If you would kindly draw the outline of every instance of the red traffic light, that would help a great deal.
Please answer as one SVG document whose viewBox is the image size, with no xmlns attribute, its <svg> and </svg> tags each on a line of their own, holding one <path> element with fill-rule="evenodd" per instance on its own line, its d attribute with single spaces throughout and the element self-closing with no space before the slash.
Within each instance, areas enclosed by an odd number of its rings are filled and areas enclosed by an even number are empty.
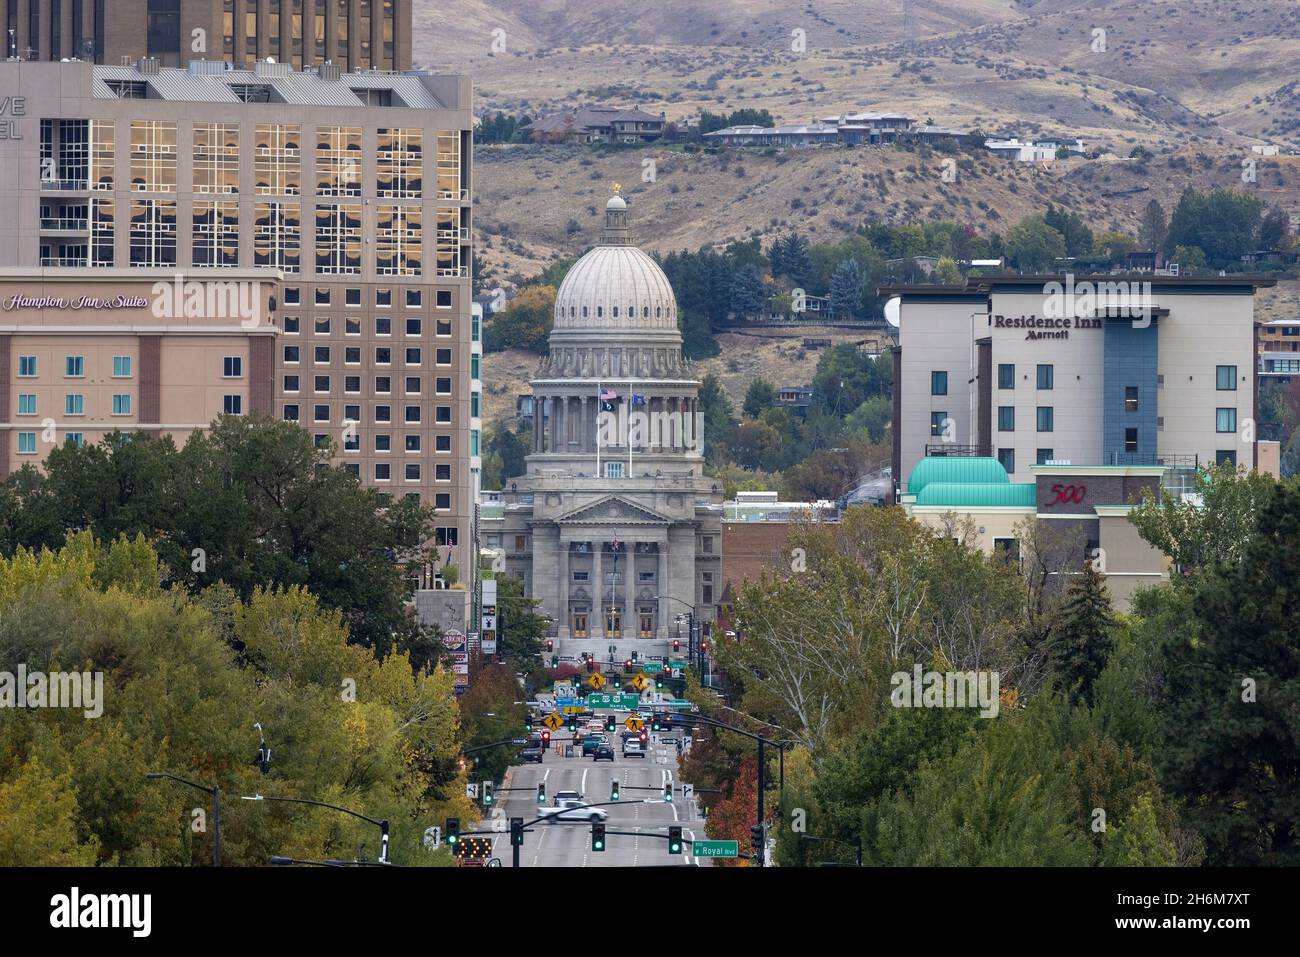
<svg viewBox="0 0 1300 957">
<path fill-rule="evenodd" d="M 673 639 L 672 646 L 674 651 L 680 651 L 680 639 Z"/>
<path fill-rule="evenodd" d="M 549 731 L 542 731 L 542 740 L 544 744 L 548 744 L 551 736 Z"/>
<path fill-rule="evenodd" d="M 554 644 L 553 640 L 548 638 L 546 641 L 546 650 L 549 652 L 553 650 Z"/>
<path fill-rule="evenodd" d="M 642 730 L 639 734 L 639 740 L 643 743 L 647 741 L 648 736 L 646 731 Z"/>
<path fill-rule="evenodd" d="M 709 644 L 707 640 L 703 640 L 701 643 L 701 650 L 707 652 L 708 648 L 709 648 Z"/>
<path fill-rule="evenodd" d="M 631 671 L 633 664 L 630 658 L 625 661 L 625 670 Z"/>
<path fill-rule="evenodd" d="M 594 669 L 593 663 L 591 659 L 587 659 L 585 664 L 587 672 L 592 672 Z"/>
</svg>

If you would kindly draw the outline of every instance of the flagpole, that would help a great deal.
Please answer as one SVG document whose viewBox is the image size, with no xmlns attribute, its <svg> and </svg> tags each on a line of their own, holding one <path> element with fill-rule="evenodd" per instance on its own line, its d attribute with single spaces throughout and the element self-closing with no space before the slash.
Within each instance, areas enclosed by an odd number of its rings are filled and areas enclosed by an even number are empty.
<svg viewBox="0 0 1300 957">
<path fill-rule="evenodd" d="M 634 397 L 632 381 L 629 378 L 628 386 L 628 478 L 632 478 L 632 430 L 630 418 L 634 411 Z"/>
<path fill-rule="evenodd" d="M 596 446 L 596 478 L 601 478 L 601 456 L 600 452 L 601 432 L 602 400 L 603 387 L 598 379 L 597 390 L 597 409 L 595 442 Z"/>
</svg>

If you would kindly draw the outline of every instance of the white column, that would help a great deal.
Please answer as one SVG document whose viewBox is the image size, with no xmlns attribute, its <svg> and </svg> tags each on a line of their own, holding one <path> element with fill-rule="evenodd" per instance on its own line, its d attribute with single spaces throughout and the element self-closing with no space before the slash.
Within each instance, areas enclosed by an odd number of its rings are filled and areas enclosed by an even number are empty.
<svg viewBox="0 0 1300 957">
<path fill-rule="evenodd" d="M 623 634 L 631 638 L 636 638 L 639 632 L 639 619 L 636 614 L 635 603 L 635 592 L 636 582 L 635 563 L 636 545 L 635 541 L 627 541 L 626 546 L 626 565 L 624 575 L 624 609 Z"/>
</svg>

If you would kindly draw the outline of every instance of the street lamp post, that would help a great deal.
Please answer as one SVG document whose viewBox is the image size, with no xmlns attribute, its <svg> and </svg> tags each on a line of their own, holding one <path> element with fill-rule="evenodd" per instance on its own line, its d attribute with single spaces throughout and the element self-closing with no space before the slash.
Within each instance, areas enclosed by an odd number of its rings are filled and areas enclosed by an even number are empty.
<svg viewBox="0 0 1300 957">
<path fill-rule="evenodd" d="M 306 799 L 268 796 L 258 794 L 251 796 L 242 796 L 241 800 L 256 801 L 265 801 L 302 804 L 329 808 L 352 816 L 381 828 L 381 848 L 378 863 L 382 865 L 391 864 L 388 858 L 389 838 L 389 822 L 385 820 L 377 820 L 350 809 L 324 802 Z"/>
<path fill-rule="evenodd" d="M 173 780 L 208 794 L 213 798 L 213 867 L 220 867 L 220 842 L 219 817 L 220 787 L 216 786 L 208 787 L 165 772 L 152 772 L 145 775 L 146 779 L 155 780 L 164 778 Z"/>
</svg>

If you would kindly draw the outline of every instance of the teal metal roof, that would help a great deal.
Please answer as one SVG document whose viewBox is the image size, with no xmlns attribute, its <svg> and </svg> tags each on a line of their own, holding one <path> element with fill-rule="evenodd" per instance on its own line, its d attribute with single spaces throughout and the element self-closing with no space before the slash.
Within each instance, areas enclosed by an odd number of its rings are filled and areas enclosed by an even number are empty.
<svg viewBox="0 0 1300 957">
<path fill-rule="evenodd" d="M 932 506 L 962 508 L 995 507 L 1015 507 L 1032 508 L 1036 506 L 1036 483 L 1021 483 L 1013 484 L 1006 481 L 1004 471 L 1004 482 L 997 483 L 928 482 L 918 495 L 915 504 L 919 506 Z"/>
<path fill-rule="evenodd" d="M 907 494 L 919 496 L 928 484 L 934 482 L 950 484 L 1009 484 L 1009 477 L 1004 467 L 995 458 L 974 456 L 930 456 L 922 459 L 916 466 L 908 479 Z"/>
</svg>

